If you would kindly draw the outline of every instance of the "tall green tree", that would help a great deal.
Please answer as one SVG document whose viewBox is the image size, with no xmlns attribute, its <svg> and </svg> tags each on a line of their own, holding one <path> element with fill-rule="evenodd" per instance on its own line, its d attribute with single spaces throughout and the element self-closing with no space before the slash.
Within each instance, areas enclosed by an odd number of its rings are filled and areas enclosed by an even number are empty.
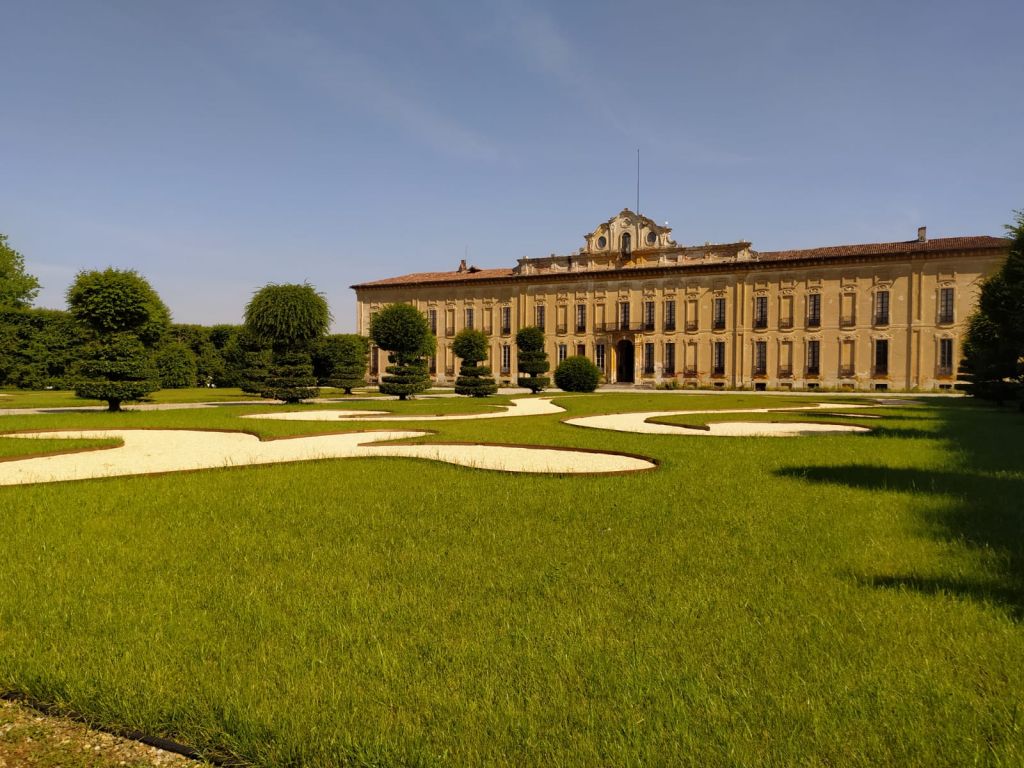
<svg viewBox="0 0 1024 768">
<path fill-rule="evenodd" d="M 83 398 L 105 400 L 110 411 L 120 411 L 121 402 L 140 399 L 159 388 L 159 378 L 152 359 L 152 349 L 162 338 L 170 322 L 170 313 L 156 292 L 145 279 L 133 270 L 108 269 L 101 271 L 81 271 L 68 289 L 66 299 L 72 316 L 91 332 L 92 338 L 85 347 L 75 370 L 75 394 Z"/>
<path fill-rule="evenodd" d="M 498 388 L 489 368 L 480 364 L 487 356 L 487 336 L 482 331 L 471 329 L 463 329 L 453 339 L 452 350 L 461 360 L 459 375 L 455 384 L 455 393 L 477 397 L 483 397 L 495 394 Z"/>
<path fill-rule="evenodd" d="M 345 394 L 351 394 L 353 388 L 365 386 L 369 347 L 369 339 L 357 334 L 332 334 L 318 340 L 314 345 L 312 352 L 312 360 L 314 373 L 320 385 L 333 387 L 344 390 Z"/>
<path fill-rule="evenodd" d="M 517 332 L 516 341 L 518 352 L 518 368 L 520 372 L 529 375 L 519 377 L 518 386 L 528 388 L 535 394 L 550 385 L 550 378 L 542 375 L 550 370 L 550 364 L 544 348 L 544 332 L 538 327 L 529 326 L 521 329 Z"/>
<path fill-rule="evenodd" d="M 1008 258 L 999 271 L 986 280 L 982 285 L 977 310 L 969 319 L 963 346 L 964 358 L 962 370 L 969 382 L 967 389 L 971 394 L 998 402 L 1019 397 L 1024 385 L 1024 211 L 1015 211 L 1015 223 L 1005 226 L 1011 239 Z"/>
<path fill-rule="evenodd" d="M 245 309 L 245 328 L 257 339 L 269 344 L 272 350 L 271 363 L 260 392 L 262 397 L 279 399 L 289 403 L 317 396 L 319 392 L 313 371 L 310 353 L 312 344 L 326 333 L 331 317 L 326 300 L 311 284 L 268 284 L 256 292 Z"/>
<path fill-rule="evenodd" d="M 372 316 L 370 327 L 370 337 L 377 346 L 388 352 L 390 365 L 386 369 L 387 375 L 382 377 L 379 388 L 382 393 L 396 395 L 403 400 L 430 387 L 427 358 L 436 350 L 436 340 L 430 330 L 429 323 L 425 315 L 409 304 L 389 304 Z"/>
<path fill-rule="evenodd" d="M 7 244 L 7 235 L 0 233 L 0 308 L 28 308 L 37 295 L 40 288 L 40 284 L 37 278 L 25 271 L 24 256 Z"/>
</svg>

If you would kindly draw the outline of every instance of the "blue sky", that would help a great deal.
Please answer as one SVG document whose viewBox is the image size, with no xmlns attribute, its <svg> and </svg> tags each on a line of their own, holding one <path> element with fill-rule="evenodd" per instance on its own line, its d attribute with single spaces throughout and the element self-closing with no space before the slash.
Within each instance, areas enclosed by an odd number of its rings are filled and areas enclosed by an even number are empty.
<svg viewBox="0 0 1024 768">
<path fill-rule="evenodd" d="M 354 329 L 353 283 L 410 272 L 453 269 L 465 253 L 480 267 L 513 265 L 516 258 L 576 250 L 584 233 L 635 201 L 636 148 L 642 156 L 641 211 L 669 223 L 679 243 L 749 239 L 761 250 L 909 239 L 925 224 L 931 237 L 998 233 L 1024 203 L 1024 2 L 527 2 L 190 2 L 0 1 L 0 98 L 0 227 L 45 286 L 36 304 L 57 308 L 77 270 L 110 266 L 138 269 L 160 292 L 178 322 L 238 322 L 251 293 L 266 282 L 311 282 L 328 296 L 338 332 Z"/>
</svg>

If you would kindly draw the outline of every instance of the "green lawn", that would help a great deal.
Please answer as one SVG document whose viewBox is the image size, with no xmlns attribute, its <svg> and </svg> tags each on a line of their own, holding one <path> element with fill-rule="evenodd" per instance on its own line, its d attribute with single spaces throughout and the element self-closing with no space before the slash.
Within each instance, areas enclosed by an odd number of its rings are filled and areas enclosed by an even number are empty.
<svg viewBox="0 0 1024 768">
<path fill-rule="evenodd" d="M 1024 419 L 1019 413 L 946 400 L 875 411 L 883 420 L 776 414 L 748 418 L 844 421 L 874 428 L 875 434 L 779 438 L 699 438 L 612 433 L 561 424 L 568 417 L 595 413 L 807 404 L 808 398 L 621 393 L 555 397 L 570 412 L 554 416 L 425 424 L 431 439 L 559 445 L 645 454 L 660 461 L 658 470 L 626 476 L 566 477 L 512 475 L 407 459 L 351 459 L 0 489 L 0 688 L 83 713 L 97 723 L 146 731 L 260 765 L 736 766 L 1017 765 L 1024 763 Z M 94 413 L 2 417 L 0 431 L 111 426 L 240 429 L 267 437 L 379 427 L 372 423 L 242 421 L 237 416 L 286 406 L 226 406 L 208 410 L 112 414 Z M 483 411 L 495 398 L 344 404 L 349 407 L 421 414 Z"/>
</svg>

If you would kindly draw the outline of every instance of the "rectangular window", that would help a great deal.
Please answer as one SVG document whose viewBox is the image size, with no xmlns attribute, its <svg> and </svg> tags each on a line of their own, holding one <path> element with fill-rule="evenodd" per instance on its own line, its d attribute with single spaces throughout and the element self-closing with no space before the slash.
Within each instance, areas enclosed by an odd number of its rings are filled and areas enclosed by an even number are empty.
<svg viewBox="0 0 1024 768">
<path fill-rule="evenodd" d="M 780 296 L 779 309 L 779 328 L 784 330 L 793 328 L 793 295 Z"/>
<path fill-rule="evenodd" d="M 567 306 L 563 305 L 558 305 L 556 308 L 556 332 L 559 334 L 566 334 L 568 329 L 567 310 Z"/>
<path fill-rule="evenodd" d="M 437 309 L 428 309 L 428 317 L 431 333 L 436 336 L 437 332 Z"/>
<path fill-rule="evenodd" d="M 595 359 L 596 365 L 603 373 L 605 370 L 605 344 L 597 344 L 595 348 Z"/>
<path fill-rule="evenodd" d="M 567 345 L 563 343 L 558 345 L 557 356 L 558 363 L 562 362 L 566 359 L 567 355 Z"/>
<path fill-rule="evenodd" d="M 644 331 L 653 331 L 655 328 L 655 303 L 652 301 L 648 301 L 644 303 Z"/>
<path fill-rule="evenodd" d="M 511 369 L 511 347 L 508 343 L 501 346 L 501 373 L 508 374 Z"/>
<path fill-rule="evenodd" d="M 715 298 L 713 301 L 713 330 L 723 330 L 726 326 L 726 311 L 725 298 Z"/>
<path fill-rule="evenodd" d="M 436 374 L 437 370 L 437 360 L 436 355 L 430 357 L 429 364 L 429 373 L 432 375 Z"/>
<path fill-rule="evenodd" d="M 856 294 L 852 292 L 847 292 L 842 294 L 840 301 L 840 327 L 848 328 L 856 326 Z"/>
<path fill-rule="evenodd" d="M 855 342 L 852 340 L 842 340 L 840 343 L 840 363 L 839 376 L 846 378 L 853 377 L 855 373 Z"/>
<path fill-rule="evenodd" d="M 675 365 L 675 343 L 671 342 L 667 342 L 665 345 L 664 360 L 664 373 L 667 375 L 674 375 L 676 366 Z"/>
<path fill-rule="evenodd" d="M 630 323 L 630 306 L 629 302 L 620 302 L 618 306 L 619 312 L 619 328 L 623 330 L 628 330 Z"/>
<path fill-rule="evenodd" d="M 887 375 L 888 371 L 888 340 L 881 339 L 875 341 L 874 371 L 875 375 Z"/>
<path fill-rule="evenodd" d="M 754 319 L 754 328 L 761 329 L 766 328 L 768 324 L 768 296 L 755 296 Z"/>
<path fill-rule="evenodd" d="M 586 310 L 587 308 L 585 304 L 576 304 L 576 333 L 586 333 Z"/>
<path fill-rule="evenodd" d="M 713 343 L 713 364 L 712 371 L 713 375 L 720 376 L 725 374 L 725 342 L 718 341 Z"/>
<path fill-rule="evenodd" d="M 698 301 L 694 299 L 691 299 L 686 301 L 686 330 L 690 332 L 697 331 L 699 326 L 698 314 Z"/>
<path fill-rule="evenodd" d="M 889 322 L 889 291 L 878 291 L 875 295 L 875 308 L 874 321 L 875 325 L 887 325 Z"/>
<path fill-rule="evenodd" d="M 939 323 L 947 324 L 953 322 L 954 318 L 954 288 L 940 288 L 939 315 Z"/>
<path fill-rule="evenodd" d="M 952 374 L 953 368 L 953 340 L 949 338 L 942 338 L 939 342 L 939 374 L 948 376 Z"/>
<path fill-rule="evenodd" d="M 807 295 L 807 326 L 813 328 L 820 327 L 821 321 L 821 296 L 818 292 Z"/>
<path fill-rule="evenodd" d="M 511 330 L 511 307 L 503 306 L 500 311 L 501 327 L 501 332 L 504 336 L 510 334 Z"/>
<path fill-rule="evenodd" d="M 817 376 L 820 372 L 820 341 L 816 340 L 809 340 L 807 347 L 807 375 L 812 376 Z"/>
<path fill-rule="evenodd" d="M 378 375 L 379 371 L 379 364 L 378 347 L 372 346 L 370 352 L 370 373 L 374 376 Z"/>
<path fill-rule="evenodd" d="M 546 307 L 543 305 L 537 305 L 535 308 L 535 323 L 536 327 L 543 331 L 545 329 L 546 313 Z"/>
<path fill-rule="evenodd" d="M 664 306 L 664 330 L 667 332 L 675 331 L 676 327 L 676 304 L 675 300 L 666 300 Z"/>
<path fill-rule="evenodd" d="M 452 307 L 446 310 L 446 336 L 451 337 L 455 335 L 455 311 Z"/>
<path fill-rule="evenodd" d="M 474 329 L 474 308 L 465 308 L 465 322 L 464 327 L 467 329 Z"/>
<path fill-rule="evenodd" d="M 643 362 L 643 370 L 644 374 L 653 374 L 655 370 L 654 355 L 654 343 L 644 343 Z"/>
<path fill-rule="evenodd" d="M 767 371 L 767 342 L 763 341 L 756 341 L 754 344 L 754 350 L 753 371 L 754 375 L 766 375 Z"/>
</svg>

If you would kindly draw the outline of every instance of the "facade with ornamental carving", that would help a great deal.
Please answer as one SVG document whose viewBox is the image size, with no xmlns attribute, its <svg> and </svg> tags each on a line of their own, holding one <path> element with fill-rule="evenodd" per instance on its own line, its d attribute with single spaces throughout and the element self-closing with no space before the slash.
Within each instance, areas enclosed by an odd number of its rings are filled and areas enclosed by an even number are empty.
<svg viewBox="0 0 1024 768">
<path fill-rule="evenodd" d="M 479 269 L 462 262 L 454 271 L 418 273 L 356 285 L 358 333 L 367 334 L 372 313 L 388 303 L 409 302 L 426 314 L 439 343 L 430 370 L 438 385 L 452 382 L 459 368 L 450 346 L 455 334 L 468 326 L 482 331 L 490 338 L 490 364 L 498 380 L 514 384 L 517 377 L 515 335 L 519 327 L 542 327 L 552 368 L 569 355 L 584 355 L 596 363 L 607 383 L 753 389 L 939 390 L 952 388 L 960 358 L 965 321 L 976 305 L 980 281 L 998 269 L 1008 255 L 1008 239 L 985 236 L 928 239 L 924 227 L 909 241 L 761 252 L 745 241 L 722 244 L 677 245 L 669 228 L 626 209 L 584 236 L 585 243 L 575 254 L 523 259 L 509 269 Z M 371 379 L 384 371 L 385 352 L 371 351 Z"/>
</svg>

